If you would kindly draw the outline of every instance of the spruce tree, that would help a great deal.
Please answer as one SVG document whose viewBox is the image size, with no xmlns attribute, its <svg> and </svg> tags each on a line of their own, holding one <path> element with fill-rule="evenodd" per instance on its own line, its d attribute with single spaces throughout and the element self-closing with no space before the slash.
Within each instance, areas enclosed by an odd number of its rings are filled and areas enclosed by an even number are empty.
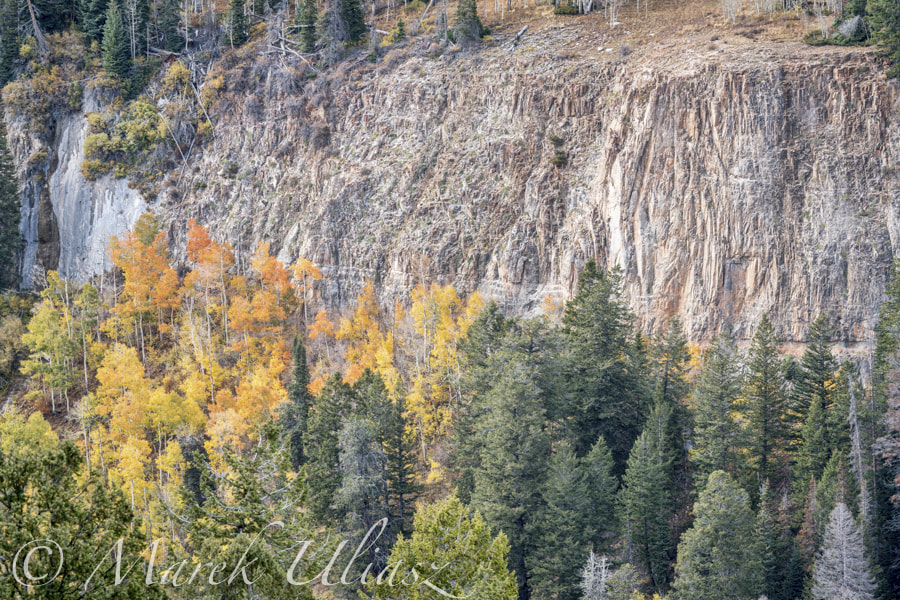
<svg viewBox="0 0 900 600">
<path fill-rule="evenodd" d="M 280 422 L 284 436 L 288 439 L 289 454 L 292 467 L 297 470 L 305 461 L 303 450 L 303 441 L 306 430 L 310 407 L 313 400 L 308 388 L 310 379 L 304 342 L 301 336 L 295 335 L 291 349 L 291 354 L 293 362 L 292 380 L 288 387 L 288 402 L 281 407 Z"/>
<path fill-rule="evenodd" d="M 666 466 L 660 463 L 657 446 L 650 431 L 645 429 L 635 442 L 627 462 L 627 466 L 619 496 L 619 521 L 624 531 L 626 547 L 631 547 L 634 564 L 641 567 L 650 580 L 652 588 L 658 591 L 664 590 L 668 583 L 669 549 L 671 545 L 669 530 L 670 502 L 668 498 Z"/>
<path fill-rule="evenodd" d="M 754 476 L 751 484 L 757 489 L 766 481 L 775 488 L 781 487 L 787 480 L 786 456 L 784 451 L 788 442 L 787 403 L 784 393 L 784 380 L 780 355 L 777 348 L 774 330 L 768 317 L 764 315 L 754 336 L 747 360 L 747 373 L 743 389 L 743 395 L 747 403 L 747 443 Z"/>
<path fill-rule="evenodd" d="M 674 408 L 679 406 L 688 393 L 688 386 L 686 375 L 690 354 L 680 319 L 676 316 L 669 321 L 665 330 L 659 333 L 655 341 L 653 352 L 653 357 L 656 362 L 654 399 L 656 403 L 663 403 Z"/>
<path fill-rule="evenodd" d="M 14 289 L 18 281 L 17 259 L 21 246 L 21 237 L 19 231 L 19 223 L 21 219 L 20 201 L 18 187 L 18 181 L 15 171 L 13 160 L 8 148 L 5 121 L 0 117 L 0 266 L 0 289 Z"/>
<path fill-rule="evenodd" d="M 581 459 L 581 467 L 584 476 L 586 505 L 585 528 L 587 539 L 596 550 L 608 550 L 612 541 L 610 534 L 616 530 L 616 494 L 619 480 L 614 476 L 614 461 L 605 440 L 601 437 L 597 441 L 589 453 Z"/>
<path fill-rule="evenodd" d="M 587 533 L 589 513 L 588 508 L 587 484 L 585 475 L 569 442 L 561 442 L 548 465 L 548 480 L 544 486 L 543 495 L 544 505 L 535 524 L 540 532 L 540 543 L 531 570 L 534 576 L 533 598 L 557 598 L 561 600 L 578 600 L 578 587 L 580 562 L 590 549 Z"/>
<path fill-rule="evenodd" d="M 873 374 L 873 392 L 869 400 L 873 405 L 870 418 L 871 426 L 878 437 L 875 445 L 878 455 L 874 476 L 875 490 L 873 494 L 873 514 L 869 531 L 875 535 L 875 550 L 879 566 L 883 574 L 883 589 L 888 590 L 900 589 L 900 261 L 896 261 L 892 268 L 885 301 L 880 309 Z"/>
<path fill-rule="evenodd" d="M 817 485 L 816 492 L 816 504 L 815 517 L 819 532 L 824 531 L 829 515 L 838 502 L 842 502 L 846 504 L 855 512 L 858 507 L 858 488 L 853 478 L 848 476 L 849 472 L 846 455 L 834 453 L 828 462 Z"/>
<path fill-rule="evenodd" d="M 158 42 L 163 49 L 173 52 L 183 48 L 184 41 L 181 26 L 181 17 L 179 13 L 179 0 L 160 0 L 157 9 L 157 20 L 156 24 L 157 28 Z"/>
<path fill-rule="evenodd" d="M 790 514 L 789 505 L 780 510 L 770 487 L 764 485 L 760 498 L 759 509 L 757 514 L 756 529 L 759 544 L 763 578 L 763 595 L 770 600 L 794 600 L 801 594 L 803 580 L 799 554 L 794 544 L 790 524 Z M 787 494 L 784 493 L 782 502 L 789 502 Z"/>
<path fill-rule="evenodd" d="M 826 410 L 819 399 L 814 399 L 801 429 L 801 444 L 797 453 L 795 473 L 795 478 L 799 481 L 804 481 L 812 477 L 818 479 L 830 456 L 830 449 L 827 443 L 828 439 L 826 425 Z"/>
<path fill-rule="evenodd" d="M 454 29 L 457 42 L 462 42 L 479 40 L 483 34 L 484 27 L 477 13 L 477 4 L 476 0 L 459 0 L 457 10 L 456 24 Z"/>
<path fill-rule="evenodd" d="M 495 375 L 500 366 L 495 357 L 513 323 L 505 317 L 495 301 L 489 301 L 469 328 L 467 335 L 459 344 L 458 353 L 463 376 L 461 384 L 462 398 L 451 432 L 449 465 L 456 475 L 455 481 L 457 496 L 464 502 L 469 502 L 474 488 L 474 473 L 479 467 L 483 438 L 475 433 L 488 409 L 483 399 L 494 383 Z"/>
<path fill-rule="evenodd" d="M 566 349 L 564 369 L 567 391 L 555 416 L 567 431 L 567 437 L 574 441 L 576 453 L 580 456 L 586 454 L 601 435 L 608 443 L 616 464 L 616 474 L 622 474 L 631 447 L 641 428 L 647 413 L 648 404 L 640 374 L 633 366 L 632 343 L 633 316 L 622 298 L 622 276 L 618 268 L 606 274 L 590 260 L 581 273 L 576 294 L 567 304 L 563 320 Z"/>
<path fill-rule="evenodd" d="M 124 79 L 128 74 L 131 64 L 128 42 L 119 6 L 117 0 L 110 0 L 106 14 L 106 20 L 103 31 L 102 56 L 103 68 L 110 75 L 119 79 Z"/>
<path fill-rule="evenodd" d="M 57 600 L 76 600 L 80 598 L 114 598 L 122 600 L 164 600 L 165 592 L 157 586 L 145 586 L 140 577 L 124 577 L 119 583 L 110 550 L 120 543 L 122 572 L 133 563 L 137 572 L 142 572 L 146 565 L 140 554 L 146 546 L 127 500 L 119 489 L 111 489 L 104 482 L 101 474 L 84 472 L 84 458 L 78 447 L 71 441 L 59 442 L 50 427 L 40 418 L 43 440 L 37 444 L 34 417 L 21 424 L 28 430 L 10 429 L 7 412 L 0 448 L 0 512 L 3 516 L 3 534 L 0 538 L 0 556 L 4 556 L 4 576 L 0 578 L 0 597 L 7 599 L 42 598 Z M 41 547 L 34 540 L 42 540 L 45 551 L 33 551 L 25 563 L 32 578 L 22 572 L 26 551 L 19 554 L 18 577 L 12 577 L 13 559 L 21 549 Z M 16 581 L 38 581 L 43 576 L 50 585 L 27 588 Z M 61 570 L 60 579 L 49 581 L 58 566 Z M 60 559 L 53 550 L 54 544 L 61 544 Z"/>
<path fill-rule="evenodd" d="M 228 15 L 228 24 L 229 42 L 232 47 L 238 47 L 245 43 L 249 38 L 249 27 L 245 10 L 245 4 L 244 0 L 231 0 Z"/>
<path fill-rule="evenodd" d="M 17 0 L 0 0 L 0 88 L 10 81 L 13 75 L 13 62 L 18 58 L 20 46 L 18 36 L 18 27 Z"/>
<path fill-rule="evenodd" d="M 737 404 L 741 389 L 741 374 L 738 354 L 730 337 L 722 333 L 703 356 L 702 369 L 693 393 L 694 403 L 694 430 L 692 462 L 695 466 L 697 481 L 705 482 L 713 471 L 720 470 L 735 475 L 738 469 L 739 428 L 735 418 L 738 408 Z"/>
<path fill-rule="evenodd" d="M 301 0 L 296 12 L 295 21 L 295 25 L 300 28 L 299 34 L 302 52 L 309 53 L 315 51 L 316 35 L 316 25 L 318 18 L 318 10 L 316 0 Z"/>
<path fill-rule="evenodd" d="M 324 61 L 328 64 L 332 64 L 339 59 L 344 48 L 343 44 L 347 39 L 347 26 L 343 14 L 343 0 L 327 0 L 324 11 L 320 17 L 317 27 L 318 40 L 317 44 L 321 47 Z"/>
<path fill-rule="evenodd" d="M 837 364 L 830 350 L 830 342 L 833 335 L 833 330 L 826 315 L 820 314 L 809 327 L 807 348 L 801 360 L 799 373 L 795 383 L 792 401 L 792 415 L 798 424 L 803 423 L 814 402 L 818 401 L 824 409 L 831 405 L 832 397 L 832 385 L 837 368 Z"/>
<path fill-rule="evenodd" d="M 416 442 L 412 433 L 407 428 L 404 416 L 405 410 L 405 394 L 397 393 L 386 421 L 384 431 L 384 446 L 386 457 L 386 469 L 388 492 L 388 502 L 391 518 L 394 525 L 391 529 L 407 534 L 411 528 L 415 503 L 422 490 L 416 478 Z"/>
<path fill-rule="evenodd" d="M 340 0 L 341 6 L 341 14 L 345 27 L 346 41 L 350 43 L 355 43 L 361 41 L 367 33 L 367 29 L 361 0 Z"/>
<path fill-rule="evenodd" d="M 824 536 L 821 550 L 816 559 L 813 573 L 812 594 L 813 600 L 833 600 L 837 599 L 858 600 L 874 600 L 876 588 L 871 567 L 862 538 L 851 513 L 845 503 L 839 502 L 831 512 Z"/>
<path fill-rule="evenodd" d="M 542 321 L 525 322 L 507 337 L 508 348 L 502 353 L 502 370 L 498 370 L 495 384 L 484 397 L 485 413 L 480 420 L 475 434 L 484 438 L 480 456 L 481 462 L 475 473 L 471 505 L 482 514 L 490 526 L 507 534 L 510 544 L 510 566 L 516 571 L 520 598 L 526 600 L 530 599 L 534 583 L 532 570 L 538 541 L 532 536 L 543 500 L 541 493 L 549 457 L 550 439 L 545 427 L 547 395 L 547 365 L 543 362 L 546 349 L 543 342 L 546 326 Z"/>
<path fill-rule="evenodd" d="M 338 434 L 339 460 L 341 483 L 335 494 L 335 502 L 343 518 L 342 528 L 357 546 L 371 528 L 381 529 L 378 522 L 388 516 L 386 471 L 387 461 L 376 423 L 362 416 L 352 416 L 344 420 Z M 370 547 L 364 563 L 372 564 L 377 573 L 384 568 L 383 559 L 387 557 L 380 552 L 378 546 L 390 545 L 393 535 L 379 537 L 379 544 Z"/>
<path fill-rule="evenodd" d="M 755 521 L 747 494 L 723 471 L 715 471 L 710 476 L 694 507 L 694 525 L 684 535 L 678 547 L 675 587 L 679 600 L 712 600 L 716 599 L 743 600 L 757 600 L 763 585 L 763 569 L 758 547 L 755 542 Z"/>
<path fill-rule="evenodd" d="M 816 482 L 814 478 L 810 478 L 802 524 L 797 536 L 797 545 L 804 571 L 809 572 L 816 552 L 818 548 L 819 529 L 816 517 L 817 512 L 816 507 Z"/>
<path fill-rule="evenodd" d="M 895 77 L 900 76 L 900 4 L 894 0 L 868 0 L 867 9 L 870 14 L 869 23 L 873 32 L 873 36 L 878 43 L 880 51 L 893 65 L 888 72 L 889 76 Z"/>
<path fill-rule="evenodd" d="M 88 41 L 101 41 L 103 36 L 103 27 L 106 17 L 108 8 L 109 0 L 80 0 L 79 5 L 79 25 L 81 30 L 84 34 Z"/>
<path fill-rule="evenodd" d="M 396 26 L 393 37 L 393 42 L 397 43 L 405 40 L 407 34 L 406 31 L 406 25 L 401 16 L 399 16 L 397 21 Z"/>
<path fill-rule="evenodd" d="M 341 484 L 340 461 L 340 449 L 338 435 L 344 419 L 348 417 L 355 402 L 355 396 L 351 387 L 344 383 L 340 374 L 335 372 L 328 380 L 310 410 L 307 429 L 304 437 L 303 452 L 306 459 L 307 477 L 309 488 L 308 505 L 314 520 L 335 519 L 341 516 L 333 507 L 336 492 Z"/>
</svg>

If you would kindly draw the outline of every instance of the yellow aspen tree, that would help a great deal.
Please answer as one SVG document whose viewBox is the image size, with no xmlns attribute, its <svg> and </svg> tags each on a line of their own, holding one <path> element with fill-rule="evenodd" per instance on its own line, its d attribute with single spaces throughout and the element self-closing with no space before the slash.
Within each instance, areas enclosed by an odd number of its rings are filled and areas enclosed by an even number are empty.
<svg viewBox="0 0 900 600">
<path fill-rule="evenodd" d="M 459 343 L 465 336 L 484 304 L 479 294 L 475 293 L 464 303 L 451 285 L 443 286 L 432 284 L 429 288 L 419 285 L 413 291 L 410 312 L 417 338 L 414 342 L 415 352 L 415 372 L 412 378 L 410 392 L 407 398 L 407 414 L 419 437 L 423 460 L 430 469 L 429 481 L 441 480 L 441 469 L 438 463 L 428 458 L 428 447 L 440 442 L 449 433 L 455 405 L 459 402 L 461 372 L 457 350 Z"/>
<path fill-rule="evenodd" d="M 386 384 L 392 385 L 397 379 L 397 372 L 393 363 L 393 334 L 383 332 L 381 312 L 376 299 L 374 287 L 368 279 L 357 299 L 357 304 L 352 317 L 343 319 L 335 336 L 348 344 L 346 355 L 347 366 L 344 377 L 345 381 L 351 384 L 358 380 L 366 368 L 379 373 Z"/>
<path fill-rule="evenodd" d="M 322 279 L 322 274 L 316 266 L 309 260 L 301 257 L 297 261 L 291 268 L 293 279 L 292 280 L 296 294 L 302 303 L 304 314 L 304 327 L 309 327 L 309 320 L 307 308 L 309 300 L 309 292 L 313 289 L 314 282 Z"/>
</svg>

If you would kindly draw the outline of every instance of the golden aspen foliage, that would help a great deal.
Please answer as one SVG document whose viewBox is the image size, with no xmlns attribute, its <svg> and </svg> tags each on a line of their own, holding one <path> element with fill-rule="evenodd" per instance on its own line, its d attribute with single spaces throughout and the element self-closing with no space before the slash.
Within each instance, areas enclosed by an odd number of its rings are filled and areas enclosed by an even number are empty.
<svg viewBox="0 0 900 600">
<path fill-rule="evenodd" d="M 357 299 L 357 306 L 351 317 L 342 319 L 335 337 L 347 343 L 346 360 L 347 366 L 344 377 L 345 382 L 352 384 L 357 381 L 366 369 L 379 373 L 387 386 L 392 387 L 397 378 L 397 373 L 393 363 L 393 338 L 391 333 L 383 331 L 381 311 L 376 299 L 374 287 L 368 279 Z"/>
<path fill-rule="evenodd" d="M 407 399 L 407 414 L 417 431 L 423 445 L 430 447 L 449 433 L 455 405 L 459 402 L 461 374 L 457 351 L 458 345 L 484 305 L 480 295 L 475 293 L 464 303 L 451 285 L 441 286 L 433 283 L 428 289 L 420 285 L 413 290 L 410 314 L 413 320 L 416 336 L 414 347 L 416 368 L 411 381 L 411 389 Z M 429 481 L 439 481 L 442 477 L 438 462 L 431 458 Z"/>
</svg>

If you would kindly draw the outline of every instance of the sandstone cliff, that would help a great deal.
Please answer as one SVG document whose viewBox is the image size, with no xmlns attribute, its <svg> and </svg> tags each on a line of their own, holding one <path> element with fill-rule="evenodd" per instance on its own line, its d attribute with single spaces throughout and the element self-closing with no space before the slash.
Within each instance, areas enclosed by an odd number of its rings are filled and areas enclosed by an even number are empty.
<svg viewBox="0 0 900 600">
<path fill-rule="evenodd" d="M 563 300 L 571 294 L 582 266 L 589 257 L 624 269 L 627 295 L 644 328 L 654 330 L 668 315 L 681 314 L 690 338 L 704 341 L 724 327 L 746 340 L 763 312 L 768 312 L 785 340 L 803 342 L 807 324 L 821 311 L 832 313 L 841 341 L 849 351 L 869 349 L 889 262 L 900 255 L 900 85 L 884 78 L 880 61 L 861 49 L 809 48 L 798 42 L 756 42 L 734 37 L 712 42 L 708 33 L 660 41 L 602 27 L 595 22 L 531 31 L 514 51 L 501 36 L 481 50 L 442 51 L 422 40 L 392 50 L 374 66 L 359 57 L 312 79 L 309 67 L 293 58 L 264 55 L 224 63 L 226 87 L 212 108 L 216 137 L 176 170 L 148 206 L 169 219 L 172 244 L 183 246 L 186 220 L 192 216 L 235 245 L 244 262 L 257 241 L 266 240 L 284 261 L 306 255 L 327 273 L 318 297 L 334 309 L 350 302 L 367 277 L 375 281 L 386 302 L 423 281 L 451 282 L 464 291 L 480 290 L 515 313 L 538 313 L 545 297 Z M 58 128 L 43 182 L 28 185 L 25 198 L 32 253 L 67 274 L 83 276 L 102 265 L 101 242 L 143 211 L 144 201 L 120 181 L 104 180 L 86 186 L 73 169 L 84 119 L 77 115 Z M 40 236 L 41 224 L 53 220 L 57 235 Z M 556 152 L 565 153 L 567 165 L 551 164 Z"/>
</svg>

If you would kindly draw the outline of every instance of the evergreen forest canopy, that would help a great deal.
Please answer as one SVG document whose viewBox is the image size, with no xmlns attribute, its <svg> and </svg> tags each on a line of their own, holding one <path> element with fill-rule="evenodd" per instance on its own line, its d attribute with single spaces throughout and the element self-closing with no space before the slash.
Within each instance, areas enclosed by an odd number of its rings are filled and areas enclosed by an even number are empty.
<svg viewBox="0 0 900 600">
<path fill-rule="evenodd" d="M 621 296 L 621 275 L 586 263 L 573 299 L 535 319 L 510 318 L 475 294 L 463 299 L 451 286 L 418 286 L 406 302 L 384 311 L 369 283 L 343 317 L 307 308 L 325 278 L 308 259 L 286 267 L 259 245 L 246 272 L 238 271 L 230 245 L 217 242 L 198 223 L 190 222 L 187 270 L 176 272 L 157 220 L 148 213 L 128 235 L 110 241 L 115 274 L 77 287 L 51 273 L 39 299 L 6 295 L 0 308 L 0 366 L 4 383 L 27 377 L 27 394 L 0 416 L 0 565 L 9 575 L 17 549 L 36 538 L 57 540 L 69 558 L 59 579 L 28 591 L 9 576 L 0 579 L 2 598 L 150 597 L 169 598 L 437 598 L 443 595 L 424 585 L 392 585 L 382 573 L 408 574 L 410 565 L 446 565 L 420 576 L 453 595 L 492 599 L 770 599 L 896 598 L 900 585 L 900 265 L 882 305 L 872 378 L 863 379 L 852 362 L 839 362 L 830 351 L 833 335 L 827 314 L 810 323 L 807 351 L 798 359 L 781 355 L 773 325 L 764 316 L 746 352 L 724 333 L 702 351 L 687 343 L 677 317 L 649 338 L 642 335 Z M 158 539 L 151 586 L 139 575 L 115 587 L 114 544 L 128 561 L 146 569 L 152 541 Z M 210 586 L 206 571 L 189 581 L 177 565 L 250 565 L 225 586 Z M 51 555 L 38 554 L 30 571 L 52 573 Z"/>
</svg>

